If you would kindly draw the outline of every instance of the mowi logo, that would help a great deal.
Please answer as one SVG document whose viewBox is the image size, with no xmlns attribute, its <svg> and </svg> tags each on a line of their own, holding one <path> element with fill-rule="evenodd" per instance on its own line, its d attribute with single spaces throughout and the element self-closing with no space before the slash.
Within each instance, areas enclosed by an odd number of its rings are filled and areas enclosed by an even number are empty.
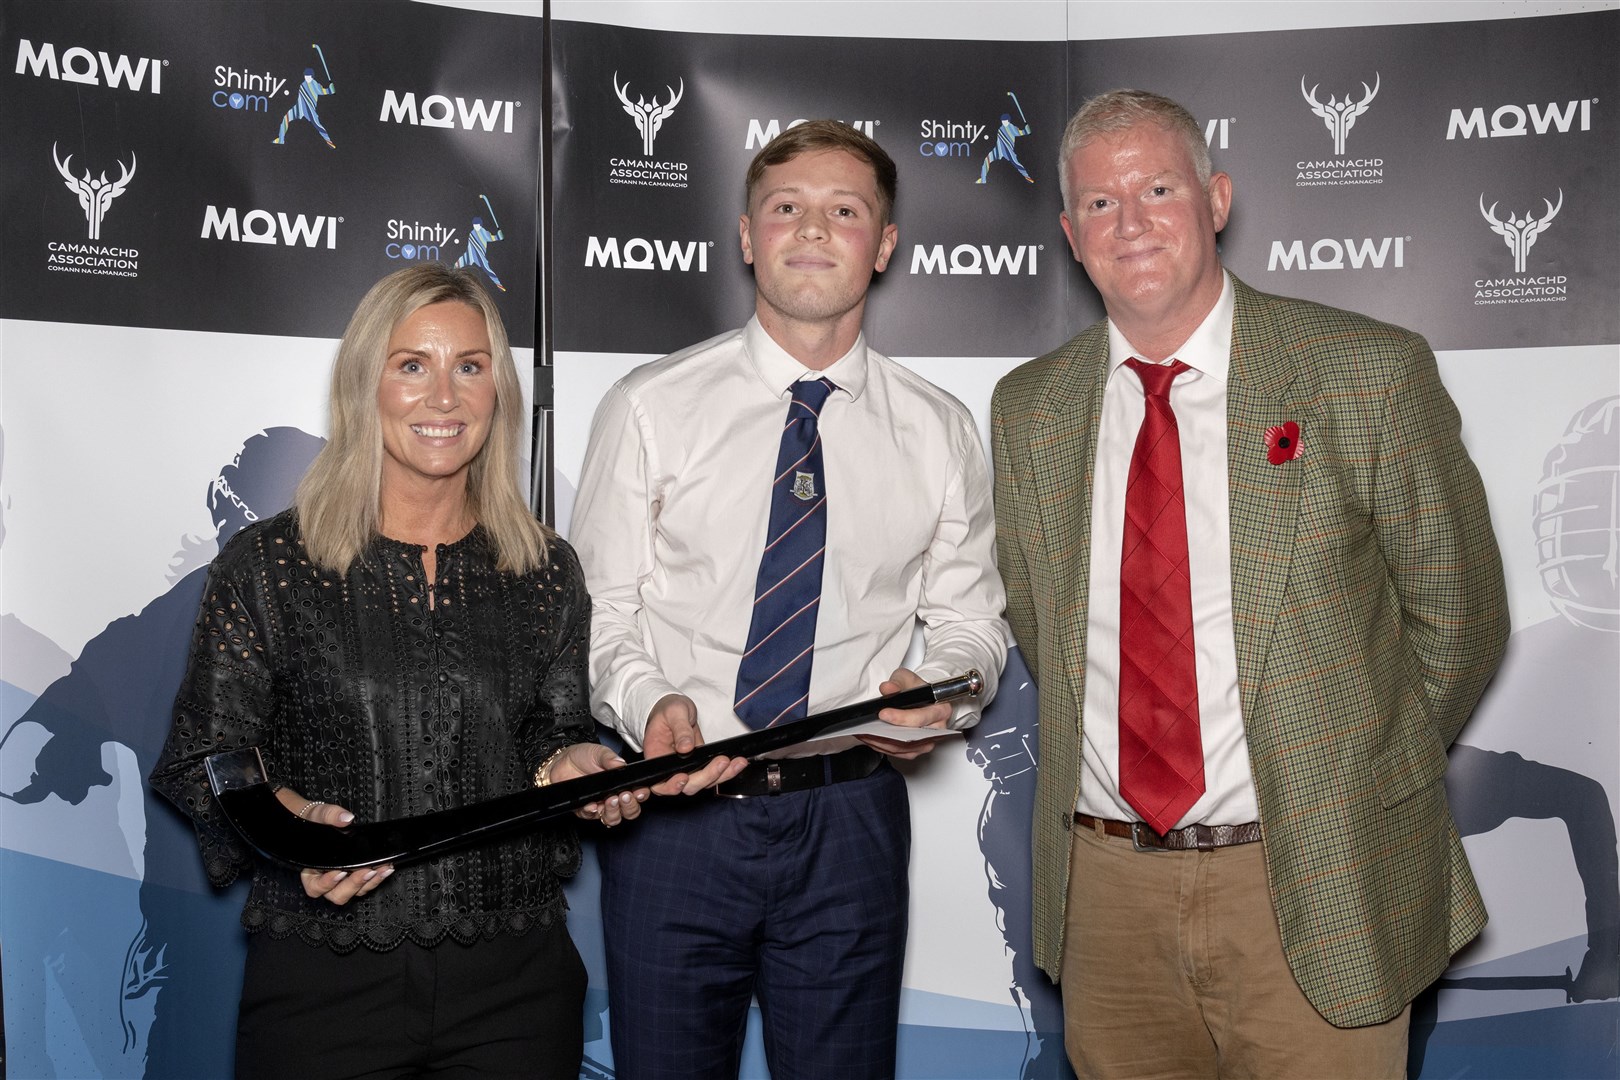
<svg viewBox="0 0 1620 1080">
<path fill-rule="evenodd" d="M 1542 106 L 1532 103 L 1522 107 L 1515 104 L 1501 105 L 1491 112 L 1488 126 L 1484 107 L 1476 107 L 1470 111 L 1459 108 L 1451 109 L 1446 140 L 1524 136 L 1531 133 L 1543 135 L 1555 130 L 1559 133 L 1568 133 L 1574 129 L 1578 115 L 1580 131 L 1591 131 L 1591 108 L 1597 98 L 1572 100 L 1562 104 L 1550 102 Z"/>
<path fill-rule="evenodd" d="M 522 103 L 515 100 L 467 99 L 436 94 L 425 97 L 419 106 L 414 92 L 399 93 L 390 89 L 384 92 L 379 121 L 442 128 L 455 128 L 493 132 L 499 124 L 501 132 L 511 134 L 514 129 L 514 112 Z"/>
<path fill-rule="evenodd" d="M 913 249 L 910 270 L 911 274 L 990 275 L 1014 275 L 1023 274 L 1034 277 L 1037 273 L 1037 255 L 1040 245 L 958 245 L 950 249 L 948 259 L 945 245 L 937 244 L 932 246 L 918 245 Z"/>
<path fill-rule="evenodd" d="M 1404 245 L 1411 237 L 1396 236 L 1363 240 L 1323 238 L 1310 245 L 1308 257 L 1304 241 L 1272 241 L 1267 271 L 1299 269 L 1304 270 L 1375 269 L 1404 267 Z"/>
<path fill-rule="evenodd" d="M 335 250 L 337 225 L 343 220 L 338 216 L 316 215 L 309 217 L 301 213 L 290 218 L 285 212 L 272 213 L 261 209 L 249 210 L 239 218 L 236 207 L 219 208 L 210 204 L 206 209 L 200 238 L 240 242 L 314 248 L 320 245 L 324 234 L 324 247 Z"/>
<path fill-rule="evenodd" d="M 584 266 L 691 272 L 708 272 L 707 253 L 713 242 L 696 240 L 685 242 L 630 238 L 622 242 L 616 237 L 599 238 L 595 235 L 588 237 Z"/>
<path fill-rule="evenodd" d="M 168 62 L 154 58 L 142 57 L 134 61 L 124 54 L 113 55 L 76 46 L 68 48 L 62 53 L 59 61 L 54 44 L 45 41 L 36 47 L 29 39 L 20 39 L 15 69 L 16 74 L 30 73 L 35 76 L 88 85 L 105 85 L 115 89 L 126 88 L 133 91 L 145 90 L 153 94 L 161 94 L 162 69 Z"/>
<path fill-rule="evenodd" d="M 791 120 L 784 124 L 777 119 L 762 120 L 752 117 L 748 122 L 748 129 L 745 141 L 744 149 L 751 150 L 759 149 L 778 136 L 782 130 L 790 129 L 806 122 L 808 118 L 799 118 Z M 881 123 L 875 120 L 852 120 L 843 122 L 870 138 L 875 138 L 875 127 Z"/>
</svg>

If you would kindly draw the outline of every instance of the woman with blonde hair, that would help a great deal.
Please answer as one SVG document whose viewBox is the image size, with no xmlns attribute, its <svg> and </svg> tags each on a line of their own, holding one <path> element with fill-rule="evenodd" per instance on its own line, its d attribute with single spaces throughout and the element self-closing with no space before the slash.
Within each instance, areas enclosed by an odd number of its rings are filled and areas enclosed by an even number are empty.
<svg viewBox="0 0 1620 1080">
<path fill-rule="evenodd" d="M 294 509 L 244 529 L 225 546 L 211 570 L 170 736 L 151 781 L 196 823 L 210 879 L 221 887 L 249 869 L 255 880 L 242 918 L 250 939 L 237 1034 L 237 1074 L 246 1077 L 399 1075 L 446 1069 L 485 1076 L 576 1077 L 581 1056 L 585 972 L 564 925 L 563 881 L 578 869 L 579 843 L 567 823 L 407 867 L 324 873 L 256 862 L 209 797 L 202 759 L 220 750 L 258 744 L 287 810 L 330 826 L 416 816 L 622 765 L 610 749 L 593 742 L 586 678 L 590 606 L 574 551 L 531 516 L 519 486 L 524 403 L 499 311 L 472 272 L 426 263 L 384 277 L 363 298 L 340 344 L 332 378 L 329 440 L 299 488 Z M 637 816 L 648 791 L 623 792 L 578 812 L 608 827 Z M 697 790 L 728 772 L 730 763 L 720 759 L 660 790 Z"/>
</svg>

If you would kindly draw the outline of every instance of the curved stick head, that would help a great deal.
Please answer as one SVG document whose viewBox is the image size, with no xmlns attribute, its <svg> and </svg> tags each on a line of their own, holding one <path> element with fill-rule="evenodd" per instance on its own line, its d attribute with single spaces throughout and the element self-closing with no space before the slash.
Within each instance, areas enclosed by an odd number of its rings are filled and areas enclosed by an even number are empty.
<svg viewBox="0 0 1620 1080">
<path fill-rule="evenodd" d="M 204 762 L 212 792 L 216 797 L 229 791 L 240 790 L 267 783 L 267 775 L 259 748 L 254 746 L 238 750 L 219 753 L 207 757 Z"/>
</svg>

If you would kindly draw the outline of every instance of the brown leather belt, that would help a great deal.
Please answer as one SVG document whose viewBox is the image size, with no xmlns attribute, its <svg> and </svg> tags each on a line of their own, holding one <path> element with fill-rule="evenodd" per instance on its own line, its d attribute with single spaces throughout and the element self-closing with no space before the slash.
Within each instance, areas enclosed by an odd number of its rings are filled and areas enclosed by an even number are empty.
<svg viewBox="0 0 1620 1080">
<path fill-rule="evenodd" d="M 1087 814 L 1075 813 L 1074 820 L 1080 827 L 1095 830 L 1100 827 L 1104 835 L 1131 839 L 1135 850 L 1205 850 L 1260 841 L 1262 837 L 1260 822 L 1213 826 L 1195 824 L 1160 835 L 1144 823 L 1099 819 Z"/>
<path fill-rule="evenodd" d="M 754 762 L 735 777 L 710 789 L 716 796 L 738 798 L 775 795 L 814 788 L 866 777 L 872 774 L 883 760 L 883 754 L 863 745 L 835 754 Z"/>
</svg>

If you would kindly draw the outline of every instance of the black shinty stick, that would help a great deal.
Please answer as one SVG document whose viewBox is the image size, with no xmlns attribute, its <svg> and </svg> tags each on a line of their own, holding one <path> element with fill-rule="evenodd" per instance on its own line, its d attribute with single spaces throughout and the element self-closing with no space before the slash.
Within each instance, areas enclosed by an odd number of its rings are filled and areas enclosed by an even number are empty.
<svg viewBox="0 0 1620 1080">
<path fill-rule="evenodd" d="M 257 746 L 210 755 L 205 763 L 214 795 L 224 814 L 249 845 L 267 859 L 302 868 L 352 870 L 389 863 L 396 865 L 440 855 L 510 834 L 626 790 L 652 785 L 681 772 L 693 771 L 717 756 L 752 758 L 814 739 L 836 735 L 875 718 L 880 709 L 916 707 L 980 693 L 984 682 L 976 670 L 959 677 L 830 710 L 794 721 L 701 746 L 690 752 L 640 760 L 618 768 L 453 809 L 397 820 L 335 827 L 303 820 L 281 805 L 268 780 Z"/>
</svg>

